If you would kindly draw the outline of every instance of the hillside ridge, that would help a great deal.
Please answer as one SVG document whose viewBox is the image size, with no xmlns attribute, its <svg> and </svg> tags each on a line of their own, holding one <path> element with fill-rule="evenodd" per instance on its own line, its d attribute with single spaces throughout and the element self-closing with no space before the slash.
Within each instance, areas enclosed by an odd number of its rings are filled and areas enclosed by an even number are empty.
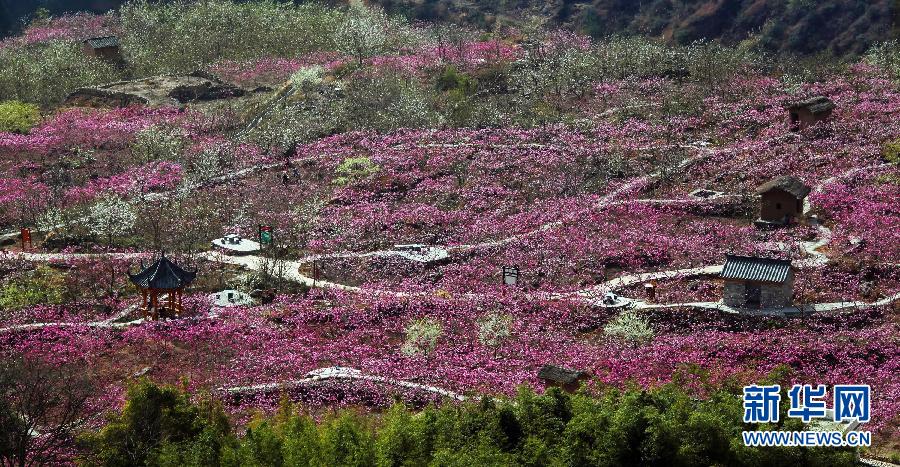
<svg viewBox="0 0 900 467">
<path fill-rule="evenodd" d="M 684 44 L 699 40 L 718 40 L 730 44 L 748 41 L 764 51 L 807 55 L 823 52 L 837 56 L 858 55 L 863 53 L 873 44 L 897 37 L 898 2 L 894 0 L 876 0 L 865 2 L 853 0 L 708 0 L 688 2 L 674 2 L 670 0 L 652 0 L 641 2 L 626 0 L 505 0 L 495 1 L 473 0 L 377 0 L 366 3 L 379 4 L 390 13 L 404 16 L 413 21 L 448 21 L 485 29 L 501 24 L 522 25 L 536 18 L 550 26 L 559 26 L 598 37 L 619 34 L 658 37 L 671 43 Z M 16 33 L 38 8 L 44 8 L 54 15 L 84 11 L 103 13 L 126 2 L 119 0 L 24 0 L 20 1 L 0 0 L 0 37 Z M 347 3 L 342 0 L 330 0 L 332 4 Z"/>
</svg>

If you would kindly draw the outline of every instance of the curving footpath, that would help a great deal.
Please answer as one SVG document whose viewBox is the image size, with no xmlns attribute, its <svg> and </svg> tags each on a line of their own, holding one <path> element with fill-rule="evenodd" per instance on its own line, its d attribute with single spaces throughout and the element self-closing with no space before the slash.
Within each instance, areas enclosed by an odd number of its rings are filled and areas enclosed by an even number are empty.
<svg viewBox="0 0 900 467">
<path fill-rule="evenodd" d="M 370 382 L 435 394 L 459 401 L 465 401 L 471 398 L 464 395 L 438 387 L 378 376 L 362 374 L 359 370 L 346 367 L 330 367 L 309 372 L 305 378 L 287 381 L 226 388 L 222 387 L 217 389 L 226 394 L 234 396 L 251 395 L 292 389 L 305 386 L 311 386 L 331 380 L 344 381 L 351 384 L 355 382 Z M 480 399 L 473 396 L 474 401 Z"/>
<path fill-rule="evenodd" d="M 536 293 L 529 296 L 550 299 L 573 299 L 601 306 L 604 294 L 642 282 L 698 276 L 710 276 L 720 274 L 722 265 L 711 265 L 702 267 L 624 275 L 589 288 L 569 293 Z M 386 290 L 368 289 L 315 279 L 299 272 L 303 266 L 314 260 L 334 258 L 360 258 L 386 254 L 386 249 L 364 253 L 342 253 L 310 256 L 293 261 L 283 260 L 277 267 L 282 278 L 312 287 L 403 297 L 425 296 L 425 292 L 409 293 Z M 782 314 L 831 312 L 882 306 L 900 300 L 900 293 L 875 302 L 845 302 L 823 303 L 772 310 L 761 310 L 761 314 Z M 832 231 L 824 226 L 814 215 L 809 220 L 819 231 L 819 240 L 803 243 L 803 247 L 809 258 L 795 262 L 796 266 L 802 268 L 822 267 L 829 262 L 829 258 L 818 250 L 830 243 Z M 659 203 L 704 202 L 698 199 L 648 200 L 615 200 L 620 194 L 661 175 L 665 169 L 661 169 L 653 173 L 632 180 L 618 187 L 603 197 L 598 204 L 600 208 L 633 202 Z M 260 270 L 268 266 L 269 259 L 254 255 L 234 256 L 212 251 L 199 255 L 209 261 L 238 266 L 251 270 Z M 719 302 L 694 302 L 663 304 L 651 304 L 638 300 L 623 298 L 634 309 L 655 309 L 693 307 L 719 310 L 730 313 L 740 312 Z M 113 257 L 135 258 L 143 255 L 138 253 L 52 254 L 20 253 L 19 257 L 31 261 L 41 262 L 85 258 Z M 555 221 L 541 226 L 534 230 L 498 240 L 464 245 L 451 246 L 446 250 L 463 250 L 489 248 L 503 245 L 562 225 L 562 221 Z M 141 323 L 142 319 L 126 323 L 116 323 L 113 319 L 88 323 L 37 323 L 1 328 L 0 332 L 15 330 L 24 330 L 55 326 L 124 327 Z M 680 170 L 717 152 L 706 148 L 704 142 L 680 146 L 698 150 L 699 154 L 682 160 L 675 168 Z M 819 191 L 829 184 L 862 171 L 882 168 L 892 165 L 885 163 L 851 169 L 841 174 L 828 178 L 815 186 L 812 191 Z M 809 214 L 812 208 L 807 198 L 804 207 L 804 213 Z M 784 135 L 768 141 L 775 141 L 792 135 Z M 478 294 L 465 294 L 472 297 Z M 738 148 L 724 150 L 729 152 Z"/>
</svg>

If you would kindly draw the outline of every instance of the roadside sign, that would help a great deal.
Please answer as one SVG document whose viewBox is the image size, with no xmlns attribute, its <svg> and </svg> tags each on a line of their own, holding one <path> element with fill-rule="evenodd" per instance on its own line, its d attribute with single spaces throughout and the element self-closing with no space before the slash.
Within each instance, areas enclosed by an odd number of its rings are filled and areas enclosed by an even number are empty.
<svg viewBox="0 0 900 467">
<path fill-rule="evenodd" d="M 271 245 L 274 239 L 273 236 L 273 230 L 271 226 L 265 225 L 259 225 L 259 238 L 260 244 L 265 245 Z"/>
<path fill-rule="evenodd" d="M 31 234 L 31 230 L 28 228 L 22 228 L 20 234 L 21 234 L 22 246 L 23 250 L 29 250 L 33 249 L 33 246 Z"/>
</svg>

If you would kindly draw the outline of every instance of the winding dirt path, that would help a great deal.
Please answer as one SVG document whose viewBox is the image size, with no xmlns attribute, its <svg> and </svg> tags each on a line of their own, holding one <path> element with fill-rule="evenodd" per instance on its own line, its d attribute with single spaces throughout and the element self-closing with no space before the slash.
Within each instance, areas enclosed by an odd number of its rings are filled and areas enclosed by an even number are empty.
<svg viewBox="0 0 900 467">
<path fill-rule="evenodd" d="M 535 293 L 533 297 L 551 299 L 572 299 L 602 306 L 602 295 L 639 283 L 685 277 L 718 275 L 722 269 L 721 264 L 702 267 L 624 275 L 595 286 L 569 293 Z M 334 258 L 360 258 L 387 254 L 389 249 L 363 253 L 341 253 L 309 256 L 295 261 L 283 260 L 277 267 L 282 278 L 313 287 L 403 297 L 424 296 L 425 292 L 413 293 L 363 288 L 322 280 L 316 280 L 300 272 L 303 266 L 314 260 Z M 702 199 L 679 199 L 615 200 L 620 194 L 663 174 L 670 168 L 633 179 L 608 193 L 598 203 L 599 208 L 628 203 L 661 203 L 704 202 Z M 832 232 L 813 216 L 809 221 L 820 231 L 819 240 L 802 243 L 809 258 L 795 262 L 796 266 L 802 268 L 822 267 L 829 262 L 829 258 L 818 250 L 829 244 Z M 900 299 L 899 293 L 875 302 L 845 302 L 823 303 L 780 309 L 781 313 L 830 312 L 887 305 Z M 235 256 L 209 251 L 199 256 L 209 261 L 238 266 L 253 271 L 269 267 L 267 258 L 253 255 Z M 0 332 L 36 329 L 47 327 L 85 326 L 103 328 L 117 328 L 140 324 L 143 319 L 118 324 L 116 318 L 86 323 L 36 323 L 0 328 Z M 86 258 L 116 257 L 121 258 L 136 258 L 143 255 L 133 253 L 62 254 L 19 253 L 19 257 L 29 261 L 42 262 Z M 448 247 L 447 250 L 464 250 L 488 248 L 505 245 L 515 241 L 562 225 L 561 220 L 541 225 L 534 230 L 498 240 Z M 694 302 L 663 304 L 650 304 L 637 300 L 624 298 L 632 308 L 643 309 L 694 307 L 713 309 L 733 313 L 739 312 L 719 302 Z M 694 163 L 717 153 L 700 142 L 682 147 L 698 150 L 698 154 L 680 161 L 673 169 L 681 170 Z M 820 191 L 829 184 L 863 171 L 887 167 L 892 164 L 885 163 L 855 168 L 821 181 L 812 191 Z M 247 172 L 231 174 L 222 183 L 241 177 L 265 166 L 249 167 Z M 808 214 L 812 208 L 807 198 L 803 213 Z M 766 142 L 773 142 L 792 135 L 782 135 Z M 742 148 L 729 148 L 722 152 L 729 152 Z"/>
<path fill-rule="evenodd" d="M 459 401 L 469 400 L 467 396 L 448 390 L 434 386 L 379 376 L 364 374 L 356 369 L 344 367 L 330 367 L 309 372 L 307 377 L 294 380 L 235 387 L 222 387 L 217 390 L 226 394 L 234 396 L 268 393 L 275 391 L 287 390 L 304 386 L 311 386 L 325 381 L 334 380 L 344 381 L 350 384 L 357 382 L 368 382 L 431 393 Z M 478 400 L 477 396 L 473 398 L 474 400 Z"/>
</svg>

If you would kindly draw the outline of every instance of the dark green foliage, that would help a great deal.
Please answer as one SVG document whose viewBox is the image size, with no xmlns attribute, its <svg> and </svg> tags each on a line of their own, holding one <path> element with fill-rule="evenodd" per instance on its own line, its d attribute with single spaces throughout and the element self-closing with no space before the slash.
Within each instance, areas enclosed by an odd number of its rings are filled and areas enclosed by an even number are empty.
<svg viewBox="0 0 900 467">
<path fill-rule="evenodd" d="M 854 465 L 855 451 L 844 449 L 746 448 L 741 441 L 740 431 L 751 429 L 803 430 L 799 421 L 782 416 L 782 426 L 747 426 L 742 423 L 742 403 L 738 394 L 719 388 L 699 401 L 675 383 L 651 391 L 606 389 L 599 397 L 567 394 L 554 388 L 541 395 L 523 387 L 512 401 L 485 399 L 460 405 L 450 403 L 416 412 L 397 404 L 381 415 L 344 411 L 330 415 L 318 424 L 285 399 L 275 416 L 253 420 L 239 440 L 230 435 L 219 410 L 210 405 L 193 406 L 185 395 L 171 388 L 160 388 L 144 382 L 129 390 L 129 400 L 122 414 L 92 439 L 93 464 L 110 465 L 344 466 L 574 466 L 665 465 L 669 466 L 740 465 Z M 784 375 L 772 374 L 773 381 Z"/>
<path fill-rule="evenodd" d="M 203 402 L 198 405 L 192 403 L 189 396 L 175 388 L 157 386 L 144 379 L 128 388 L 128 399 L 120 415 L 116 416 L 100 432 L 83 439 L 92 454 L 83 462 L 87 465 L 118 466 L 155 465 L 213 465 L 218 463 L 219 453 L 227 439 L 229 431 L 227 419 L 219 406 L 211 402 Z"/>
<path fill-rule="evenodd" d="M 448 66 L 437 76 L 436 88 L 440 91 L 444 92 L 453 91 L 459 91 L 465 94 L 469 94 L 473 93 L 476 87 L 476 82 L 466 74 L 458 71 L 454 66 Z"/>
<path fill-rule="evenodd" d="M 319 460 L 321 465 L 347 466 L 358 467 L 375 466 L 375 439 L 374 434 L 366 425 L 365 419 L 350 412 L 346 412 L 325 421 L 319 428 L 320 444 L 321 448 Z"/>
<path fill-rule="evenodd" d="M 478 102 L 473 98 L 479 85 L 477 80 L 465 73 L 458 71 L 454 66 L 449 66 L 437 75 L 435 86 L 436 90 L 442 93 L 445 106 L 445 113 L 449 121 L 455 126 L 467 126 L 471 124 L 475 113 L 478 111 Z"/>
</svg>

